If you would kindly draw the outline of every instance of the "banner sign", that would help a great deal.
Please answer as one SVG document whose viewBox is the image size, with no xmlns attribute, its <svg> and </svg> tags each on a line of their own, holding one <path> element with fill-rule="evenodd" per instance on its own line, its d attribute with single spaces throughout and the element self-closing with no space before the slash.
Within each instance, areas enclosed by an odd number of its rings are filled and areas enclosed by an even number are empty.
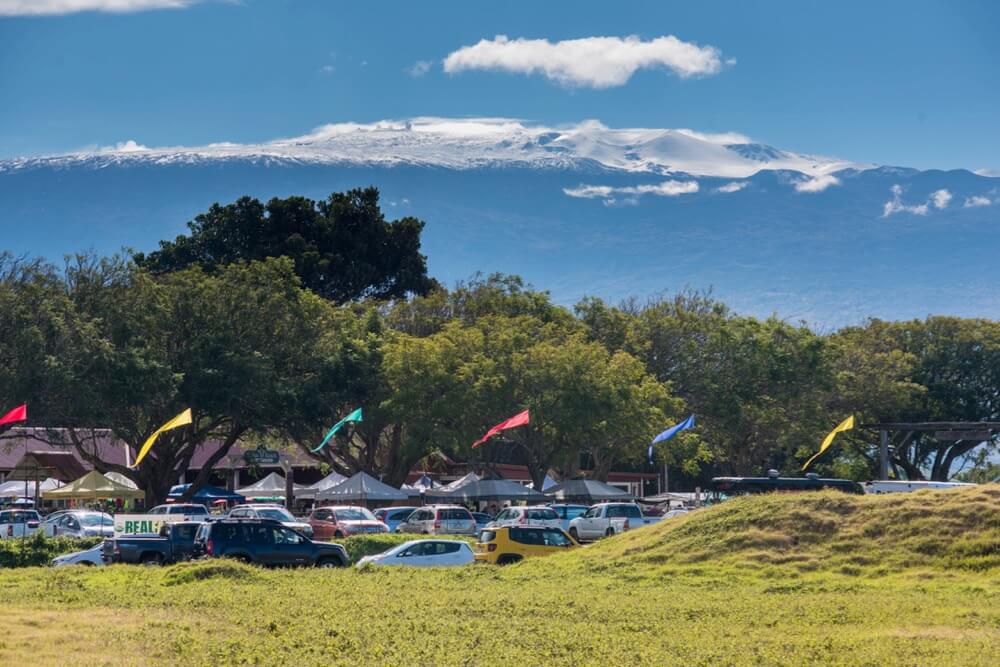
<svg viewBox="0 0 1000 667">
<path fill-rule="evenodd" d="M 127 535 L 158 535 L 161 527 L 164 523 L 185 521 L 198 522 L 207 521 L 208 517 L 201 515 L 163 514 L 115 514 L 114 519 L 114 531 L 116 536 Z"/>
<path fill-rule="evenodd" d="M 254 450 L 248 450 L 244 452 L 244 458 L 247 463 L 251 465 L 274 465 L 278 464 L 280 456 L 278 451 L 266 449 L 263 445 Z"/>
</svg>

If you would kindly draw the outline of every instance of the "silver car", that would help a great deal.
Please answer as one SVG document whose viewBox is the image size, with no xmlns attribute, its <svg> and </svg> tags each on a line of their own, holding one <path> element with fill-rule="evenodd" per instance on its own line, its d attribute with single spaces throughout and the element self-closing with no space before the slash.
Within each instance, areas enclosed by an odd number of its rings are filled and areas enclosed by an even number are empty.
<svg viewBox="0 0 1000 667">
<path fill-rule="evenodd" d="M 73 565 L 96 566 L 105 566 L 102 556 L 103 543 L 100 543 L 89 549 L 59 556 L 53 559 L 50 564 L 54 567 Z"/>
<path fill-rule="evenodd" d="M 469 510 L 463 507 L 451 505 L 430 505 L 418 509 L 412 512 L 408 518 L 397 527 L 396 532 L 403 533 L 477 535 L 477 529 L 476 522 Z"/>
<path fill-rule="evenodd" d="M 242 518 L 261 519 L 270 519 L 278 521 L 284 526 L 292 529 L 312 538 L 313 534 L 313 527 L 307 522 L 297 519 L 285 508 L 279 505 L 258 503 L 254 504 L 237 505 L 228 513 L 227 518 L 234 519 Z"/>
<path fill-rule="evenodd" d="M 47 537 L 67 537 L 78 538 L 101 537 L 114 537 L 114 521 L 111 515 L 97 511 L 75 510 L 56 514 L 46 519 L 41 526 L 44 533 Z"/>
</svg>

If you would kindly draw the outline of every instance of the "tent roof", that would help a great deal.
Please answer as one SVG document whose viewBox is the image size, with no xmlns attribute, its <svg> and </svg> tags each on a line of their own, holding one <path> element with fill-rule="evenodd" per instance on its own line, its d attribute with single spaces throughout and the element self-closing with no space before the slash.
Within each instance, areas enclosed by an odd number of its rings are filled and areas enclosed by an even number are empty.
<svg viewBox="0 0 1000 667">
<path fill-rule="evenodd" d="M 96 499 L 119 498 L 144 498 L 145 494 L 140 490 L 128 488 L 113 481 L 96 471 L 91 471 L 79 479 L 59 488 L 43 492 L 42 496 L 47 499 Z"/>
<path fill-rule="evenodd" d="M 276 472 L 272 472 L 258 482 L 236 490 L 237 494 L 245 496 L 248 498 L 261 497 L 277 497 L 284 498 L 286 495 L 286 478 Z M 304 486 L 293 484 L 293 493 L 298 494 L 306 488 Z"/>
<path fill-rule="evenodd" d="M 104 476 L 110 480 L 124 486 L 134 489 L 139 489 L 136 483 L 122 473 L 115 472 L 111 472 L 104 473 Z"/>
<path fill-rule="evenodd" d="M 193 500 L 209 501 L 214 500 L 230 500 L 239 503 L 245 502 L 245 497 L 236 493 L 232 493 L 225 489 L 216 486 L 206 485 L 197 491 L 193 496 Z M 178 498 L 190 488 L 191 484 L 182 484 L 171 487 L 168 497 L 174 498 Z"/>
<path fill-rule="evenodd" d="M 605 500 L 611 500 L 632 499 L 632 495 L 625 491 L 601 481 L 592 479 L 570 479 L 545 490 L 545 495 L 560 500 L 595 502 Z"/>
<path fill-rule="evenodd" d="M 481 501 L 498 500 L 540 502 L 546 500 L 545 496 L 531 488 L 509 480 L 482 480 L 478 479 L 469 482 L 450 491 L 435 489 L 427 492 L 427 497 L 468 501 Z"/>
<path fill-rule="evenodd" d="M 481 478 L 474 472 L 470 472 L 464 476 L 447 484 L 437 489 L 437 491 L 448 492 L 474 481 L 479 481 Z"/>
<path fill-rule="evenodd" d="M 330 473 L 318 481 L 305 487 L 302 491 L 296 494 L 302 498 L 315 498 L 320 491 L 331 488 L 347 480 L 348 478 L 334 471 Z"/>
<path fill-rule="evenodd" d="M 27 488 L 25 481 L 12 480 L 0 484 L 0 498 L 16 498 L 20 497 L 33 498 L 35 494 L 35 489 L 36 483 L 33 481 L 27 482 Z M 49 478 L 38 483 L 38 494 L 57 488 L 61 485 L 59 481 L 53 478 Z"/>
<path fill-rule="evenodd" d="M 406 500 L 410 497 L 405 493 L 378 480 L 364 471 L 360 471 L 340 484 L 328 489 L 320 491 L 316 496 L 317 500 L 366 501 L 385 501 Z"/>
</svg>

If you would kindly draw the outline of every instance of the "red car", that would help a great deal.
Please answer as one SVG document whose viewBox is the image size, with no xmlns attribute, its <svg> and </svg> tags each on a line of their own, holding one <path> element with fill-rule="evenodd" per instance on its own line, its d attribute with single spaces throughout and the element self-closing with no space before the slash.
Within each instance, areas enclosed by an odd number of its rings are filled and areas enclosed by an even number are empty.
<svg viewBox="0 0 1000 667">
<path fill-rule="evenodd" d="M 388 533 L 388 527 L 374 516 L 371 511 L 363 507 L 351 506 L 330 506 L 314 509 L 307 520 L 313 529 L 313 538 L 319 540 L 344 537 L 357 534 Z"/>
</svg>

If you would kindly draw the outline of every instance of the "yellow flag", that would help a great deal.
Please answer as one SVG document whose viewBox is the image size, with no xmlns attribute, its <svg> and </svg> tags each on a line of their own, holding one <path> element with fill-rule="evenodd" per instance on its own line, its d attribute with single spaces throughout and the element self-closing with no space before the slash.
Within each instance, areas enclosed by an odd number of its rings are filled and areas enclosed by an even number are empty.
<svg viewBox="0 0 1000 667">
<path fill-rule="evenodd" d="M 157 439 L 163 432 L 185 425 L 192 424 L 192 416 L 190 408 L 184 411 L 163 425 L 152 434 L 145 442 L 139 452 L 134 463 L 128 467 L 133 469 L 137 468 L 139 464 L 151 448 Z"/>
<path fill-rule="evenodd" d="M 835 427 L 824 439 L 818 452 L 815 454 L 803 465 L 802 470 L 805 470 L 812 462 L 829 448 L 833 442 L 837 434 L 854 428 L 855 424 L 854 416 L 852 415 Z"/>
</svg>

